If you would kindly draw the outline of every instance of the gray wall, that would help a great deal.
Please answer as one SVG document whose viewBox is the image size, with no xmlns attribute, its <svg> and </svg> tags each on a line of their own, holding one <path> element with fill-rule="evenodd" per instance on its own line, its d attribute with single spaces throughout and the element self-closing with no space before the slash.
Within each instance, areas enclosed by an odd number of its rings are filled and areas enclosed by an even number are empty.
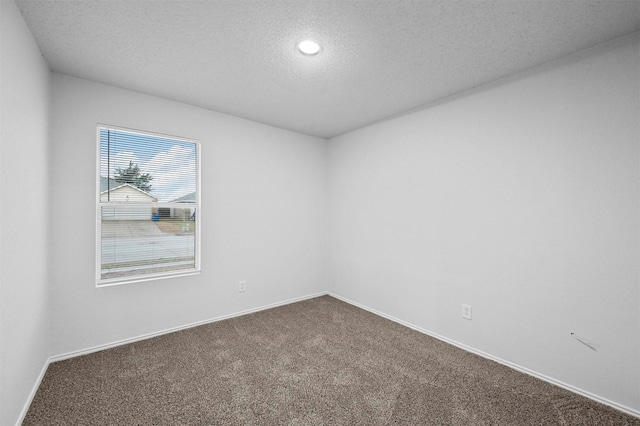
<svg viewBox="0 0 640 426">
<path fill-rule="evenodd" d="M 0 85 L 0 289 L 0 425 L 14 425 L 42 371 L 49 354 L 49 306 L 48 301 L 50 281 L 48 272 L 49 224 L 47 215 L 49 187 L 48 137 L 50 94 L 50 73 L 15 4 L 8 1 L 0 1 L 1 76 Z"/>
<path fill-rule="evenodd" d="M 344 297 L 457 342 L 640 412 L 639 193 L 639 46 L 636 34 L 450 99 L 430 108 L 331 139 L 329 154 L 330 200 L 330 289 Z M 571 331 L 597 344 L 595 352 L 570 337 Z M 461 304 L 472 304 L 474 318 L 470 321 L 461 318 Z"/>
</svg>

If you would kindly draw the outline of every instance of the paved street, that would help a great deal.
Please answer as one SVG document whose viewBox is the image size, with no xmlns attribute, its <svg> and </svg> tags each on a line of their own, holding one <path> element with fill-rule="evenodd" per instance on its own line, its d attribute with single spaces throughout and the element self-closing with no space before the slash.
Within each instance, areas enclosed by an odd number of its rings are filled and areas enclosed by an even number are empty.
<svg viewBox="0 0 640 426">
<path fill-rule="evenodd" d="M 102 273 L 122 272 L 142 267 L 150 269 L 158 266 L 163 268 L 185 264 L 193 264 L 195 239 L 194 234 L 175 235 L 161 232 L 153 221 L 114 221 L 104 223 L 102 229 L 102 236 L 101 256 L 103 268 Z"/>
<path fill-rule="evenodd" d="M 102 238 L 108 238 L 143 237 L 160 236 L 164 235 L 153 220 L 115 220 L 111 221 L 102 221 Z"/>
</svg>

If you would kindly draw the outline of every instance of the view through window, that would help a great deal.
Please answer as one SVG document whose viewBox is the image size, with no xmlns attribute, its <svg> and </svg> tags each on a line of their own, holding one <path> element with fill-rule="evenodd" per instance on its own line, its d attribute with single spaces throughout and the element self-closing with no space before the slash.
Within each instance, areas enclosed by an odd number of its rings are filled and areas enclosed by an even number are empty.
<svg viewBox="0 0 640 426">
<path fill-rule="evenodd" d="M 98 174 L 97 225 L 97 285 L 108 285 L 197 272 L 199 268 L 199 144 L 195 141 L 104 126 L 98 126 L 99 161 Z"/>
</svg>

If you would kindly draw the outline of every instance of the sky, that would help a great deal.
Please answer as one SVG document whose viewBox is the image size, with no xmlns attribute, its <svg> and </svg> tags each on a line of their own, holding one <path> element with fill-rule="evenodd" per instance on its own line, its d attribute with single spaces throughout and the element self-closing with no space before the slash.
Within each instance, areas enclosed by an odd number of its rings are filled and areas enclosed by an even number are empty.
<svg viewBox="0 0 640 426">
<path fill-rule="evenodd" d="M 141 173 L 149 173 L 153 178 L 150 183 L 152 187 L 151 194 L 161 202 L 168 202 L 196 190 L 196 143 L 117 130 L 104 128 L 100 128 L 100 172 L 101 176 L 117 177 L 117 168 L 126 169 L 131 161 L 139 167 Z"/>
</svg>

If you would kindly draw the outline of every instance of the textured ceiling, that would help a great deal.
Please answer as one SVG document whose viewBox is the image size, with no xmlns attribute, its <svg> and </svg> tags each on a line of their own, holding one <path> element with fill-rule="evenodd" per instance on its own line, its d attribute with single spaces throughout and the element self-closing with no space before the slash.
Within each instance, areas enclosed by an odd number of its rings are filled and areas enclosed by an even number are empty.
<svg viewBox="0 0 640 426">
<path fill-rule="evenodd" d="M 176 100 L 307 134 L 328 138 L 430 103 L 453 94 L 640 29 L 640 1 L 540 0 L 304 1 L 233 1 L 93 0 L 71 1 L 17 0 L 17 5 L 52 71 Z M 295 42 L 310 37 L 322 44 L 321 54 L 307 58 L 295 51 Z"/>
</svg>

